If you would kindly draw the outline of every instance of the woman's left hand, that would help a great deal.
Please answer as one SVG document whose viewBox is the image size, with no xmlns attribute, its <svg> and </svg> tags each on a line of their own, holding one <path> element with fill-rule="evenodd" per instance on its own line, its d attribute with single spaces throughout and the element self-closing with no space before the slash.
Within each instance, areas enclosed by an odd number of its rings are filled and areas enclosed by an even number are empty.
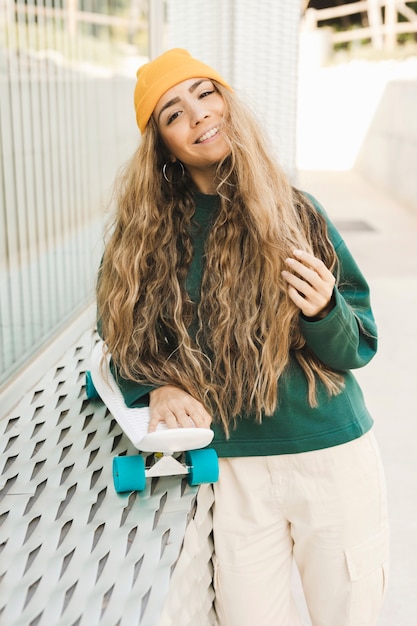
<svg viewBox="0 0 417 626">
<path fill-rule="evenodd" d="M 334 305 L 332 297 L 335 283 L 335 278 L 331 272 L 320 259 L 309 253 L 299 250 L 293 250 L 293 257 L 285 259 L 289 269 L 282 271 L 282 275 L 288 284 L 288 294 L 293 302 L 297 305 L 306 317 L 318 319 L 322 319 L 330 312 Z"/>
</svg>

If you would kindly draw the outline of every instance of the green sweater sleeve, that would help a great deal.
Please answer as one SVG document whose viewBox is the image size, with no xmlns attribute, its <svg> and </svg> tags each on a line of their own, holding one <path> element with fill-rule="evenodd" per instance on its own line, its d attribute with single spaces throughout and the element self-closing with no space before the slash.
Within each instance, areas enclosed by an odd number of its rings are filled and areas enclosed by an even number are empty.
<svg viewBox="0 0 417 626">
<path fill-rule="evenodd" d="M 149 405 L 149 393 L 157 387 L 157 385 L 147 384 L 142 384 L 122 377 L 118 372 L 112 360 L 111 359 L 110 368 L 112 373 L 122 393 L 126 405 L 130 408 L 141 408 Z"/>
<path fill-rule="evenodd" d="M 314 352 L 321 361 L 336 370 L 345 370 L 358 368 L 367 364 L 375 355 L 377 348 L 377 330 L 371 307 L 369 286 L 342 238 L 335 227 L 329 219 L 324 210 L 312 196 L 308 196 L 318 211 L 324 215 L 328 225 L 329 236 L 335 248 L 339 264 L 339 274 L 338 283 L 335 289 L 335 306 L 329 314 L 322 320 L 312 321 L 300 316 L 300 322 L 301 330 L 309 348 Z"/>
</svg>

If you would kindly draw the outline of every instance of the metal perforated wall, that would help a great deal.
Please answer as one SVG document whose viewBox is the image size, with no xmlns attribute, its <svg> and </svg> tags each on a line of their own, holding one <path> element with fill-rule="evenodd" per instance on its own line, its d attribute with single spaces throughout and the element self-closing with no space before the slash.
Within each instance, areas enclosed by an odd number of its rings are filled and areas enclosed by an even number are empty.
<svg viewBox="0 0 417 626">
<path fill-rule="evenodd" d="M 202 492 L 201 505 L 196 509 L 197 490 L 178 477 L 151 480 L 143 493 L 117 495 L 112 484 L 112 456 L 136 452 L 101 402 L 86 400 L 84 388 L 84 376 L 94 337 L 88 332 L 34 388 L 25 395 L 14 411 L 0 422 L 0 623 L 9 626 L 172 626 L 214 625 L 211 579 L 211 492 L 208 487 Z"/>
</svg>

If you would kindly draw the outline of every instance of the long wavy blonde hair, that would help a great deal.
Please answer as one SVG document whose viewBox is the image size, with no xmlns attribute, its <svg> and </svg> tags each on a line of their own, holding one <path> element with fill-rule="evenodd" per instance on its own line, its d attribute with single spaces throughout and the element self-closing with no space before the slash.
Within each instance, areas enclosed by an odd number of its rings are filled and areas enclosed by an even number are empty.
<svg viewBox="0 0 417 626">
<path fill-rule="evenodd" d="M 200 400 L 223 426 L 227 435 L 239 415 L 244 414 L 258 421 L 273 413 L 279 401 L 279 381 L 293 355 L 305 373 L 308 384 L 308 402 L 316 407 L 317 379 L 323 383 L 329 394 L 337 394 L 342 386 L 342 376 L 324 365 L 307 347 L 299 327 L 299 311 L 287 294 L 287 285 L 281 275 L 285 260 L 295 247 L 314 253 L 333 271 L 337 273 L 337 257 L 327 234 L 326 224 L 305 196 L 295 189 L 278 166 L 255 118 L 236 95 L 215 84 L 225 101 L 224 132 L 230 145 L 230 153 L 217 167 L 218 210 L 206 244 L 206 257 L 199 306 L 191 302 L 185 284 L 193 253 L 190 234 L 195 205 L 192 181 L 187 173 L 177 185 L 169 184 L 163 177 L 162 168 L 169 155 L 159 136 L 153 118 L 148 124 L 139 147 L 120 175 L 116 185 L 116 214 L 110 230 L 97 284 L 98 317 L 107 347 L 121 376 L 142 383 L 176 385 Z M 188 332 L 192 322 L 198 326 L 197 334 Z"/>
</svg>

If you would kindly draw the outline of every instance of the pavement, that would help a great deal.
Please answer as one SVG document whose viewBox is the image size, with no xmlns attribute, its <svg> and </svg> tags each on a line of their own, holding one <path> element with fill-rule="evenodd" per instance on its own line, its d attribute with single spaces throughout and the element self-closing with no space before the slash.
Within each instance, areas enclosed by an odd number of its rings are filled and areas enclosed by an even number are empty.
<svg viewBox="0 0 417 626">
<path fill-rule="evenodd" d="M 380 341 L 378 354 L 366 368 L 355 373 L 362 386 L 368 406 L 375 420 L 374 429 L 381 449 L 386 475 L 390 516 L 391 538 L 391 566 L 387 593 L 378 626 L 415 626 L 417 622 L 417 520 L 417 395 L 416 391 L 417 371 L 417 327 L 416 323 L 417 293 L 417 210 L 403 205 L 381 189 L 377 188 L 353 171 L 300 171 L 297 183 L 300 188 L 313 194 L 323 205 L 339 229 L 370 285 L 373 307 L 379 330 Z M 305 626 L 310 624 L 304 610 Z"/>
</svg>

